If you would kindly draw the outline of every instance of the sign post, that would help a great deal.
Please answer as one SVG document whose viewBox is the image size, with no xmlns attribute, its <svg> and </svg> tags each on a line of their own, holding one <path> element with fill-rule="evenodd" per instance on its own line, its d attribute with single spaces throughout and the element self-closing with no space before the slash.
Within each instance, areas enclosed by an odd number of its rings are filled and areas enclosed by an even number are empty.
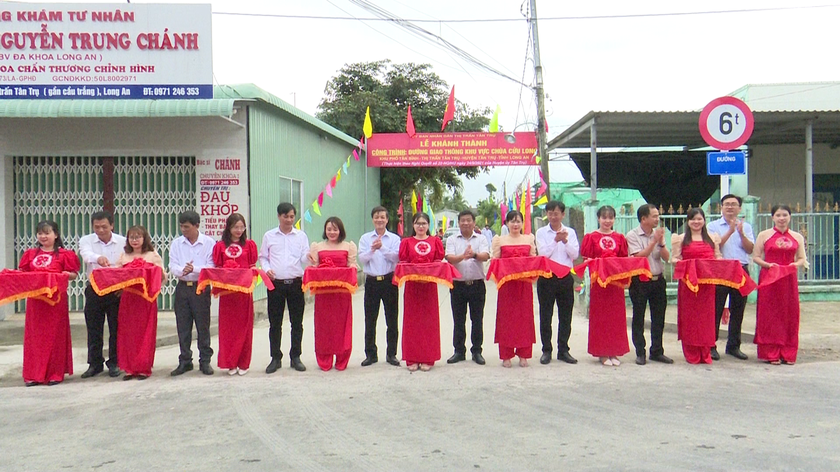
<svg viewBox="0 0 840 472">
<path fill-rule="evenodd" d="M 721 175 L 721 197 L 729 192 L 729 175 L 746 174 L 746 161 L 744 152 L 727 152 L 740 147 L 748 141 L 754 129 L 754 117 L 746 103 L 734 97 L 726 97 L 716 98 L 705 106 L 700 115 L 699 122 L 699 130 L 705 142 L 709 145 L 724 152 L 707 152 L 707 175 Z"/>
</svg>

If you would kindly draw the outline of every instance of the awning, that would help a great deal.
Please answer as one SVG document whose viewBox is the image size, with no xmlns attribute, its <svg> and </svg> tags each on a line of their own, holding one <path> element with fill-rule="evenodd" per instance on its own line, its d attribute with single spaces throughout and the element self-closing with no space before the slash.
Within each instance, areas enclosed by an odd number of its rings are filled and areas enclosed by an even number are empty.
<svg viewBox="0 0 840 472">
<path fill-rule="evenodd" d="M 198 99 L 194 100 L 0 100 L 0 118 L 140 118 L 163 117 L 200 117 L 221 116 L 230 117 L 233 113 L 235 99 Z"/>
<path fill-rule="evenodd" d="M 674 147 L 693 149 L 707 146 L 700 135 L 698 123 L 701 111 L 651 112 L 601 112 L 591 111 L 577 122 L 549 141 L 547 149 L 590 148 L 591 125 L 595 123 L 597 130 L 597 147 L 602 148 Z M 753 134 L 746 145 L 750 146 L 776 144 L 803 144 L 805 140 L 805 125 L 808 120 L 813 121 L 813 143 L 840 144 L 840 111 L 769 111 L 765 112 L 753 112 L 755 123 Z"/>
</svg>

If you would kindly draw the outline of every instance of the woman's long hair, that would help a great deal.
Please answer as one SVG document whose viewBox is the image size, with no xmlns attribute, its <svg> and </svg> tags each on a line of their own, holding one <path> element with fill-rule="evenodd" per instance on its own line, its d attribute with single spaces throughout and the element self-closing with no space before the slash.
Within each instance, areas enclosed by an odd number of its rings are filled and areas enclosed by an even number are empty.
<svg viewBox="0 0 840 472">
<path fill-rule="evenodd" d="M 148 252 L 154 251 L 154 247 L 151 241 L 151 238 L 147 230 L 141 224 L 130 227 L 126 234 L 126 245 L 123 251 L 127 254 L 133 253 L 134 248 L 130 245 L 129 241 L 132 234 L 139 234 L 143 239 L 143 243 L 140 249 L 140 253 L 144 254 Z"/>
<path fill-rule="evenodd" d="M 221 238 L 225 245 L 228 246 L 235 242 L 244 247 L 247 243 L 247 225 L 244 216 L 238 213 L 233 213 L 226 219 L 226 226 Z M 233 241 L 232 238 L 231 228 L 240 220 L 245 225 L 246 229 L 242 234 L 239 241 Z"/>
<path fill-rule="evenodd" d="M 704 220 L 706 219 L 704 212 L 700 207 L 689 209 L 686 216 L 686 228 L 685 235 L 682 242 L 682 247 L 685 248 L 692 242 L 691 229 L 688 224 L 689 221 L 699 214 L 703 216 Z M 701 228 L 701 232 L 702 240 L 715 250 L 715 244 L 708 232 L 705 223 Z"/>
<path fill-rule="evenodd" d="M 39 233 L 47 233 L 47 231 L 51 229 L 54 233 L 56 237 L 54 245 L 54 252 L 58 253 L 60 248 L 64 248 L 64 244 L 60 234 L 59 225 L 54 221 L 49 220 L 45 220 L 38 223 L 36 227 L 36 235 Z M 40 248 L 40 242 L 39 244 L 36 239 L 36 243 Z"/>
</svg>

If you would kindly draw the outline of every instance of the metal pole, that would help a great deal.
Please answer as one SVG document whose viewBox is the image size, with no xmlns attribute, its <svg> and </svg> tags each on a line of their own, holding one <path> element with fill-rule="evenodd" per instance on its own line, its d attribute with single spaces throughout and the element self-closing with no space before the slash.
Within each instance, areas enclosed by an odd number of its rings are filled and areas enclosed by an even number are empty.
<svg viewBox="0 0 840 472">
<path fill-rule="evenodd" d="M 590 198 L 593 202 L 597 200 L 597 126 L 594 119 L 590 127 Z"/>
<path fill-rule="evenodd" d="M 531 22 L 533 41 L 535 71 L 536 93 L 538 113 L 537 131 L 538 139 L 538 154 L 541 159 L 540 166 L 544 179 L 550 188 L 549 161 L 547 151 L 546 121 L 545 112 L 545 101 L 543 83 L 543 76 L 540 56 L 537 17 L 536 0 L 530 0 Z"/>
<path fill-rule="evenodd" d="M 806 208 L 808 212 L 813 211 L 813 122 L 809 119 L 806 123 L 805 135 L 806 145 L 806 180 L 805 184 L 806 200 Z"/>
</svg>

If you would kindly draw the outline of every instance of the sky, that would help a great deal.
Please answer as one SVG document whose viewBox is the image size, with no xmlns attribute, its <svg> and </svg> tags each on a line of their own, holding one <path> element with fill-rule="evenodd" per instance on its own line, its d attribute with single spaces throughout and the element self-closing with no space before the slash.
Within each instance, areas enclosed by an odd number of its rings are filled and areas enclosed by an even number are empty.
<svg viewBox="0 0 840 472">
<path fill-rule="evenodd" d="M 748 84 L 833 81 L 840 79 L 840 63 L 833 57 L 840 2 L 809 0 L 717 1 L 593 0 L 585 2 L 537 0 L 540 53 L 544 75 L 549 140 L 590 111 L 700 110 L 708 102 Z M 455 97 L 473 107 L 501 107 L 500 124 L 505 130 L 531 130 L 536 119 L 536 101 L 531 89 L 480 68 L 392 23 L 363 20 L 376 16 L 348 0 L 212 0 L 214 84 L 253 83 L 314 116 L 327 83 L 344 64 L 389 59 L 396 63 L 429 63 L 443 80 L 455 87 Z M 534 84 L 533 60 L 529 42 L 529 26 L 521 12 L 528 4 L 528 0 L 369 0 L 378 7 L 406 20 L 434 20 L 413 23 L 443 38 L 517 81 Z M 537 167 L 497 167 L 464 184 L 464 196 L 471 205 L 488 195 L 484 187 L 489 182 L 501 190 L 505 182 L 509 193 L 528 178 L 537 181 Z M 574 181 L 582 179 L 576 167 L 563 156 L 551 156 L 551 181 Z M 135 0 L 131 3 L 209 3 L 205 1 Z M 347 19 L 291 18 L 276 15 L 339 17 Z M 452 22 L 451 20 L 512 19 L 517 21 Z M 85 3 L 120 3 L 93 1 Z"/>
</svg>

